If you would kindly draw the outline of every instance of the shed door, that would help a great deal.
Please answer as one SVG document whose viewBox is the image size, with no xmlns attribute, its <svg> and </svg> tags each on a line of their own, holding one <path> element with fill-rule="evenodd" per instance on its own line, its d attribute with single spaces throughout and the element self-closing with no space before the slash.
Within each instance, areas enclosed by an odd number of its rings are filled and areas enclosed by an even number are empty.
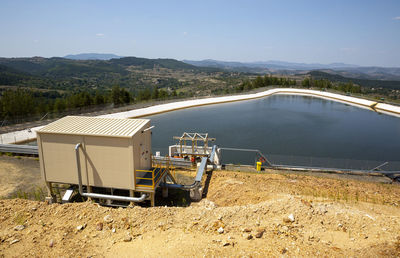
<svg viewBox="0 0 400 258">
<path fill-rule="evenodd" d="M 140 167 L 144 169 L 149 169 L 151 166 L 151 148 L 150 144 L 151 144 L 150 138 L 151 136 L 150 131 L 145 131 L 140 139 L 139 149 L 140 151 Z"/>
</svg>

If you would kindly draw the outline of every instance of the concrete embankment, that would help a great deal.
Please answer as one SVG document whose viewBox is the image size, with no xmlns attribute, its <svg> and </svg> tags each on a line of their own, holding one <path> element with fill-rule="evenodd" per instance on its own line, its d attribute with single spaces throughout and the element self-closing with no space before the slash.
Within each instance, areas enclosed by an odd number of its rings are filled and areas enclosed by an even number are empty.
<svg viewBox="0 0 400 258">
<path fill-rule="evenodd" d="M 99 116 L 99 117 L 116 118 L 137 118 L 182 109 L 199 106 L 223 103 L 231 102 L 254 99 L 270 96 L 276 94 L 301 95 L 317 97 L 335 101 L 348 104 L 362 108 L 364 108 L 394 116 L 400 117 L 400 107 L 359 98 L 321 91 L 303 89 L 285 88 L 278 88 L 256 93 L 231 96 L 217 97 L 193 100 L 189 100 L 165 104 L 157 105 L 149 107 L 122 112 Z M 12 132 L 0 135 L 0 144 L 9 144 L 29 141 L 36 139 L 36 131 L 44 126 L 39 127 L 32 128 L 29 130 L 24 130 Z"/>
</svg>

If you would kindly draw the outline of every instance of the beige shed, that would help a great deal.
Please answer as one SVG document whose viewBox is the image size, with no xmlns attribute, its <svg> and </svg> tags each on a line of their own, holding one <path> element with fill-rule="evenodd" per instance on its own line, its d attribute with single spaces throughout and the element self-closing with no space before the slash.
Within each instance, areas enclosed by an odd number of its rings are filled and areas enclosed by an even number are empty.
<svg viewBox="0 0 400 258">
<path fill-rule="evenodd" d="M 104 192 L 97 193 L 92 189 L 118 189 L 129 190 L 130 199 L 124 196 L 118 199 L 114 197 L 108 199 L 134 201 L 134 192 L 150 193 L 153 200 L 155 188 L 167 171 L 161 169 L 156 170 L 152 169 L 151 152 L 151 134 L 150 119 L 128 119 L 68 116 L 47 125 L 37 132 L 37 141 L 39 148 L 40 167 L 42 176 L 46 183 L 49 191 L 49 195 L 54 196 L 52 189 L 52 183 L 78 186 L 81 194 L 88 194 L 88 197 L 99 198 L 107 196 Z M 147 199 L 149 195 L 142 194 L 142 199 Z"/>
</svg>

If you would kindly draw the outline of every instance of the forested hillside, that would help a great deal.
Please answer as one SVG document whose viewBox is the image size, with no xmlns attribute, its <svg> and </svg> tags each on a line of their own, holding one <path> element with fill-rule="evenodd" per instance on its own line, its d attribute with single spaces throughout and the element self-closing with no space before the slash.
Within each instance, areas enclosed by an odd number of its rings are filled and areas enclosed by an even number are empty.
<svg viewBox="0 0 400 258">
<path fill-rule="evenodd" d="M 234 88 L 249 76 L 241 73 L 233 73 L 214 68 L 198 67 L 172 59 L 151 59 L 132 57 L 126 57 L 107 60 L 75 60 L 55 57 L 51 58 L 34 57 L 32 58 L 0 58 L 0 119 L 9 123 L 13 120 L 35 115 L 40 116 L 48 112 L 57 113 L 86 107 L 112 104 L 116 106 L 142 101 L 189 97 L 196 95 L 207 95 L 218 92 L 220 88 Z"/>
<path fill-rule="evenodd" d="M 399 89 L 400 89 L 400 81 L 388 80 L 376 80 L 366 79 L 350 78 L 346 77 L 336 74 L 332 74 L 320 71 L 312 71 L 308 73 L 309 75 L 316 79 L 326 79 L 330 81 L 339 82 L 345 82 L 343 83 L 352 82 L 361 85 L 364 87 L 375 88 Z"/>
<path fill-rule="evenodd" d="M 51 58 L 34 57 L 32 58 L 0 58 L 0 124 L 11 124 L 31 120 L 36 120 L 46 115 L 54 117 L 67 114 L 71 112 L 80 113 L 82 109 L 106 108 L 153 100 L 161 100 L 203 96 L 232 94 L 244 92 L 263 87 L 273 86 L 316 88 L 322 90 L 331 90 L 364 95 L 377 99 L 385 98 L 391 101 L 395 101 L 400 98 L 400 81 L 369 80 L 345 77 L 320 71 L 312 71 L 307 74 L 302 74 L 285 76 L 279 75 L 273 76 L 269 74 L 261 76 L 251 73 L 229 71 L 213 67 L 199 67 L 172 59 L 151 59 L 132 57 L 126 57 L 107 60 L 75 60 L 55 57 Z"/>
</svg>

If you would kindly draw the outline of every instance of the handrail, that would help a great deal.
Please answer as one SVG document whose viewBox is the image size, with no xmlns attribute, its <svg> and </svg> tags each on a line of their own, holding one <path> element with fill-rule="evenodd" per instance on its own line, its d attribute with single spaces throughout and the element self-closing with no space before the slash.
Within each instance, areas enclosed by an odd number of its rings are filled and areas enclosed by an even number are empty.
<svg viewBox="0 0 400 258">
<path fill-rule="evenodd" d="M 154 173 L 155 169 L 153 169 L 151 173 L 152 173 L 152 188 L 154 188 Z"/>
<path fill-rule="evenodd" d="M 224 148 L 220 148 L 220 150 L 225 150 L 238 151 L 255 152 L 259 154 L 267 163 L 268 165 L 272 167 L 273 165 L 263 154 L 260 150 L 254 149 L 248 149 L 234 148 L 222 147 Z"/>
<path fill-rule="evenodd" d="M 152 170 L 137 170 L 135 171 L 147 173 L 151 173 L 151 177 L 136 177 L 136 179 L 139 179 L 151 181 L 151 185 L 136 184 L 136 186 L 150 187 L 154 189 L 154 188 L 160 180 L 163 177 L 158 175 L 163 174 L 164 174 L 166 170 L 161 167 L 157 167 Z M 157 180 L 154 179 L 158 178 L 157 179 Z"/>
<path fill-rule="evenodd" d="M 136 202 L 142 202 L 147 199 L 148 195 L 144 193 L 139 197 L 132 197 L 113 195 L 102 194 L 92 193 L 87 193 L 83 192 L 80 163 L 79 148 L 81 147 L 81 143 L 77 143 L 75 147 L 75 151 L 77 164 L 78 179 L 78 183 L 79 191 L 80 195 L 85 197 L 94 198 L 106 199 L 119 201 Z"/>
</svg>

